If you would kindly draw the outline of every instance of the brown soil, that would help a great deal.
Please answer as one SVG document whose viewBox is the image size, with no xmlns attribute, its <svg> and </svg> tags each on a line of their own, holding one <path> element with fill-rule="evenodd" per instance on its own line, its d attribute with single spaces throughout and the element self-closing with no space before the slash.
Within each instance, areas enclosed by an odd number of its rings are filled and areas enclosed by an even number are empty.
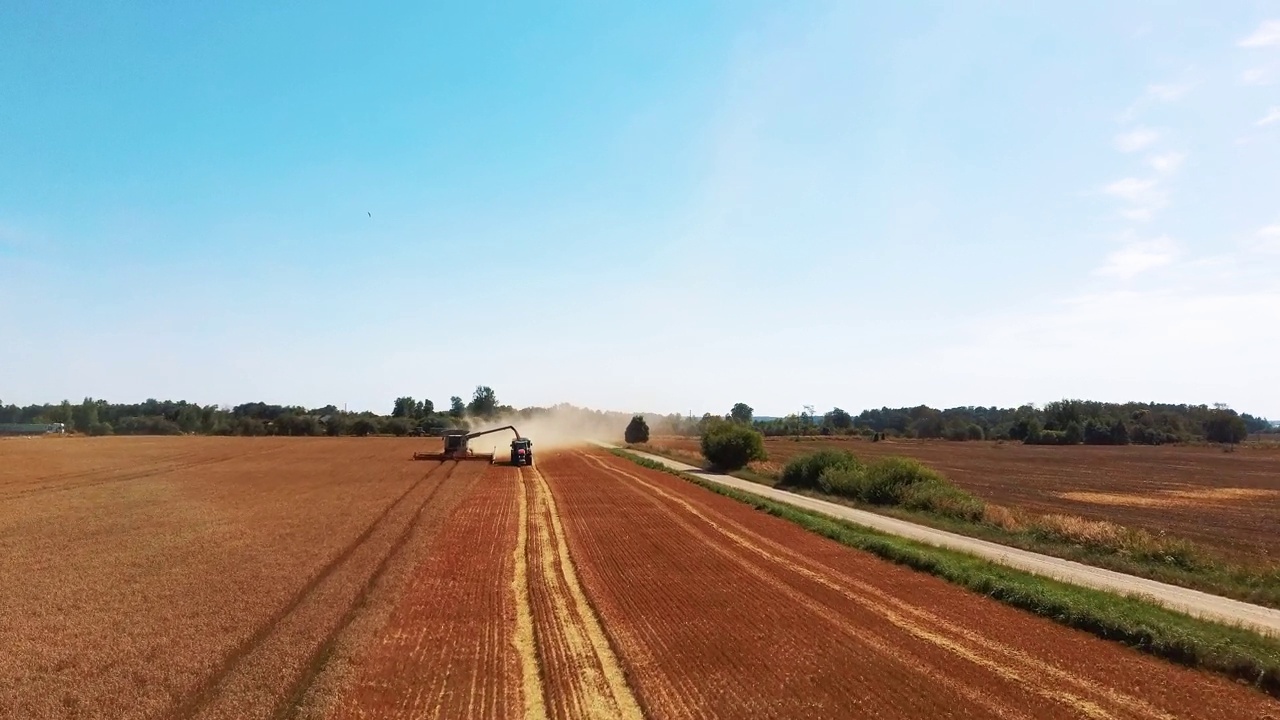
<svg viewBox="0 0 1280 720">
<path fill-rule="evenodd" d="M 797 441 L 785 438 L 766 438 L 766 448 L 775 469 L 791 457 L 823 447 L 841 448 L 868 459 L 891 455 L 914 457 L 945 474 L 960 487 L 992 502 L 1024 508 L 1039 513 L 1065 513 L 1185 537 L 1238 560 L 1268 563 L 1280 559 L 1280 451 L 1271 446 L 1245 444 L 1231 454 L 1210 446 L 1083 446 L 1067 447 L 1029 446 L 1017 443 L 926 441 L 896 440 L 874 443 L 859 439 L 816 439 Z M 698 439 L 657 437 L 651 444 L 675 448 L 686 454 L 698 453 Z"/>
<path fill-rule="evenodd" d="M 928 576 L 895 567 L 662 473 L 642 469 L 611 456 L 583 453 L 548 458 L 542 466 L 564 515 L 571 547 L 585 585 L 649 713 L 663 717 L 835 717 L 1178 718 L 1267 717 L 1277 706 L 1265 696 L 1222 679 L 1175 666 L 1015 610 Z"/>
</svg>

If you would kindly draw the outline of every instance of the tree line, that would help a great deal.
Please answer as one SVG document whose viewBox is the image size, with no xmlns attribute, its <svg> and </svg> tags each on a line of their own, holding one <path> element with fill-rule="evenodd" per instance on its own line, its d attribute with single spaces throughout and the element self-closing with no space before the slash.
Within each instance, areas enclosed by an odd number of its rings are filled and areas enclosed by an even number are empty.
<svg viewBox="0 0 1280 720">
<path fill-rule="evenodd" d="M 672 416 L 666 420 L 674 433 L 692 436 L 701 435 L 716 422 L 724 420 L 751 425 L 765 436 L 861 434 L 872 438 L 893 437 L 955 440 L 1005 440 L 1036 444 L 1163 444 L 1203 440 L 1228 443 L 1243 441 L 1250 434 L 1280 432 L 1265 418 L 1238 412 L 1224 405 L 1196 405 L 1152 403 L 1112 403 L 1067 399 L 1036 406 L 1029 404 L 1014 408 L 972 406 L 937 409 L 924 405 L 912 407 L 868 409 L 854 415 L 838 407 L 820 415 L 803 413 L 765 420 L 755 419 L 753 407 L 739 402 L 723 417 L 705 413 L 700 419 Z"/>
<path fill-rule="evenodd" d="M 297 436 L 365 436 L 375 434 L 405 435 L 432 432 L 451 427 L 466 427 L 468 422 L 488 419 L 516 411 L 509 406 L 500 404 L 493 389 L 487 386 L 477 386 L 469 403 L 457 396 L 451 397 L 448 410 L 437 413 L 431 400 L 418 400 L 408 396 L 396 399 L 388 416 L 370 412 L 346 412 L 333 405 L 313 408 L 253 402 L 233 406 L 203 405 L 182 401 L 148 399 L 141 403 L 112 403 L 100 399 L 86 398 L 79 403 L 35 404 L 22 407 L 0 402 L 0 424 L 16 423 L 27 424 L 63 423 L 69 431 L 92 435 L 169 435 L 192 434 L 254 436 L 278 435 Z"/>
</svg>

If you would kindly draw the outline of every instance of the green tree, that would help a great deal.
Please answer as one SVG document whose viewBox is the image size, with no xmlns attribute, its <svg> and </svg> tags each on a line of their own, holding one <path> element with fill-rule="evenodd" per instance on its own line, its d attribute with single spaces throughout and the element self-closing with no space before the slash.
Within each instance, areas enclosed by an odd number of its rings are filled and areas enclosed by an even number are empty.
<svg viewBox="0 0 1280 720">
<path fill-rule="evenodd" d="M 460 396 L 451 396 L 451 406 L 449 412 L 450 417 L 461 418 L 466 414 L 466 406 Z"/>
<path fill-rule="evenodd" d="M 650 431 L 646 421 L 642 415 L 637 414 L 633 416 L 625 430 L 624 435 L 625 442 L 629 444 L 645 443 L 649 441 Z"/>
<path fill-rule="evenodd" d="M 1064 434 L 1064 443 L 1073 445 L 1082 443 L 1084 439 L 1084 432 L 1083 428 L 1079 422 L 1075 420 L 1071 420 L 1067 425 Z"/>
<path fill-rule="evenodd" d="M 1218 408 L 1211 413 L 1203 425 L 1206 438 L 1212 442 L 1236 444 L 1247 438 L 1248 430 L 1244 421 L 1236 412 L 1222 408 Z"/>
<path fill-rule="evenodd" d="M 84 433 L 88 433 L 93 425 L 97 424 L 99 419 L 98 412 L 98 405 L 93 399 L 86 397 L 80 405 L 76 406 L 72 409 L 73 423 L 72 429 L 78 432 Z"/>
<path fill-rule="evenodd" d="M 344 435 L 348 430 L 349 424 L 345 415 L 335 412 L 327 416 L 329 417 L 323 424 L 324 434 L 333 437 Z"/>
<path fill-rule="evenodd" d="M 394 403 L 391 417 L 398 418 L 409 418 L 416 417 L 420 407 L 414 397 L 406 396 L 397 398 Z"/>
<path fill-rule="evenodd" d="M 473 394 L 473 398 L 467 407 L 468 413 L 472 416 L 486 419 L 494 417 L 497 413 L 498 401 L 492 388 L 485 386 L 477 386 Z"/>
<path fill-rule="evenodd" d="M 378 428 L 375 422 L 370 417 L 360 417 L 351 424 L 351 434 L 361 437 L 365 437 L 376 433 Z"/>
<path fill-rule="evenodd" d="M 853 427 L 853 417 L 847 412 L 840 408 L 836 407 L 826 416 L 831 426 L 837 429 L 846 430 Z"/>
<path fill-rule="evenodd" d="M 728 472 L 744 468 L 749 462 L 767 459 L 762 434 L 753 428 L 742 424 L 720 420 L 710 424 L 701 439 L 701 447 L 704 457 L 717 469 Z"/>
<path fill-rule="evenodd" d="M 418 410 L 419 410 L 417 417 L 427 417 L 435 413 L 434 403 L 430 400 L 425 398 L 419 403 Z"/>
<path fill-rule="evenodd" d="M 412 428 L 411 424 L 407 418 L 397 417 L 387 421 L 384 426 L 384 431 L 398 437 L 402 437 L 408 434 Z"/>
<path fill-rule="evenodd" d="M 732 421 L 744 424 L 751 424 L 753 417 L 754 409 L 747 404 L 739 402 L 734 405 L 730 413 L 730 418 Z"/>
</svg>

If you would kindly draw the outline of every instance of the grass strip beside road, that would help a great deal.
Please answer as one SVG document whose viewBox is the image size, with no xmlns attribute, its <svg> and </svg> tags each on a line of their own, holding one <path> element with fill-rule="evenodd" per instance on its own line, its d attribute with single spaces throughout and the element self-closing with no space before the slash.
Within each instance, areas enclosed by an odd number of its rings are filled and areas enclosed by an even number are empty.
<svg viewBox="0 0 1280 720">
<path fill-rule="evenodd" d="M 1012 606 L 1183 665 L 1217 673 L 1248 684 L 1273 697 L 1280 698 L 1280 642 L 1248 630 L 1187 616 L 1136 598 L 1066 584 L 1010 568 L 977 557 L 908 540 L 714 483 L 670 468 L 621 449 L 610 451 L 641 466 L 670 474 L 793 523 L 809 531 L 906 567 L 933 575 Z"/>
</svg>

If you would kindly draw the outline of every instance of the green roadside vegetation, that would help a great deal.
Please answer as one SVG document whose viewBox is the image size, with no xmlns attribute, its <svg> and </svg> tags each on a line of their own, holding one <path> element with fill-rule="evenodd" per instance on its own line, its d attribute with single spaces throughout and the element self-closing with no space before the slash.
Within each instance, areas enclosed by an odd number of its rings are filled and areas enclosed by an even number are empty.
<svg viewBox="0 0 1280 720">
<path fill-rule="evenodd" d="M 619 448 L 612 453 L 648 468 L 673 474 L 697 485 L 803 527 L 812 532 L 895 563 L 930 574 L 1002 602 L 1063 624 L 1183 665 L 1217 673 L 1251 685 L 1273 697 L 1280 698 L 1280 639 L 1266 637 L 1244 628 L 1233 627 L 1185 615 L 1136 598 L 1066 584 L 1007 567 L 974 556 L 900 538 L 704 480 Z"/>
<path fill-rule="evenodd" d="M 1264 606 L 1280 609 L 1280 566 L 1249 566 L 1233 563 L 1192 542 L 1135 528 L 1063 514 L 1036 514 L 983 501 L 953 485 L 945 477 L 912 459 L 889 457 L 866 464 L 844 450 L 821 450 L 795 457 L 776 475 L 746 468 L 729 474 L 738 478 L 976 538 Z M 700 465 L 699 459 L 646 445 L 638 449 L 689 464 Z"/>
</svg>

